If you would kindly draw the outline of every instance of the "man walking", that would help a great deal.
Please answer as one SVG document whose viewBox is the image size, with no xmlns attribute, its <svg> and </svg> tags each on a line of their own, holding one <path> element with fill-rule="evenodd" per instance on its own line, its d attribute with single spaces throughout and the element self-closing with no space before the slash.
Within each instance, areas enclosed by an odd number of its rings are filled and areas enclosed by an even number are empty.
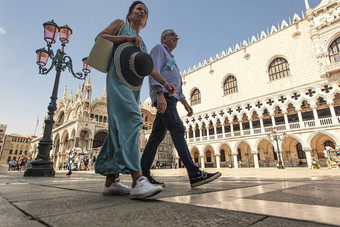
<svg viewBox="0 0 340 227">
<path fill-rule="evenodd" d="M 192 116 L 193 112 L 192 108 L 187 102 L 184 95 L 182 93 L 182 81 L 180 73 L 173 55 L 171 53 L 177 46 L 179 38 L 173 29 L 166 29 L 161 36 L 161 44 L 156 45 L 152 50 L 150 54 L 154 62 L 154 66 L 168 82 L 176 88 L 176 92 L 174 96 L 170 96 L 164 88 L 157 82 L 153 78 L 149 76 L 149 82 L 150 96 L 152 100 L 152 105 L 157 107 L 157 112 L 150 137 L 142 155 L 141 162 L 142 174 L 147 177 L 152 184 L 164 185 L 164 183 L 156 181 L 150 174 L 150 169 L 156 154 L 158 146 L 166 135 L 167 129 L 169 131 L 177 151 L 187 170 L 190 181 L 191 187 L 196 187 L 210 182 L 221 176 L 221 172 L 211 173 L 207 173 L 200 170 L 193 162 L 187 145 L 184 136 L 185 130 L 177 111 L 177 101 L 181 102 L 188 113 L 187 116 Z"/>
</svg>

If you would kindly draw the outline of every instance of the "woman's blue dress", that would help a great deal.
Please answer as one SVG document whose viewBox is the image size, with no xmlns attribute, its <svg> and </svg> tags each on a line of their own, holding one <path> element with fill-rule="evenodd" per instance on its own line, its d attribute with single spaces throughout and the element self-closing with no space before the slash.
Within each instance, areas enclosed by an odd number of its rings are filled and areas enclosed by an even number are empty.
<svg viewBox="0 0 340 227">
<path fill-rule="evenodd" d="M 129 174 L 130 170 L 137 171 L 141 171 L 140 164 L 140 131 L 143 125 L 143 120 L 139 109 L 140 91 L 134 91 L 126 84 L 119 79 L 116 74 L 114 64 L 112 58 L 106 80 L 108 120 L 109 125 L 108 134 L 102 146 L 95 165 L 95 172 L 105 176 L 118 173 Z M 137 36 L 142 40 L 141 50 L 147 54 L 147 50 L 145 44 L 141 38 L 134 29 L 126 25 L 123 29 L 121 35 L 132 36 Z"/>
</svg>

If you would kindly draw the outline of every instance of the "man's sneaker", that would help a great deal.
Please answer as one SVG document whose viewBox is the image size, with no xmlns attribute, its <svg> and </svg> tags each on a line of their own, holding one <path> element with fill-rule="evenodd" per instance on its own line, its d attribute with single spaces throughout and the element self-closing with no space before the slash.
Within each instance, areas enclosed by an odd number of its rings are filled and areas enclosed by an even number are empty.
<svg viewBox="0 0 340 227">
<path fill-rule="evenodd" d="M 102 194 L 105 196 L 120 195 L 126 195 L 130 194 L 131 188 L 127 186 L 120 183 L 120 179 L 118 178 L 116 178 L 114 183 L 113 183 L 108 187 L 104 186 L 104 189 Z"/>
<path fill-rule="evenodd" d="M 192 188 L 197 187 L 201 185 L 205 184 L 217 179 L 218 178 L 222 175 L 220 172 L 212 173 L 207 173 L 203 171 L 199 171 L 196 176 L 192 176 L 188 178 L 190 178 L 190 183 Z"/>
<path fill-rule="evenodd" d="M 150 176 L 146 176 L 150 183 L 155 185 L 159 185 L 163 187 L 165 187 L 165 183 L 164 182 L 160 182 L 156 180 L 153 176 L 149 175 Z"/>
<path fill-rule="evenodd" d="M 143 176 L 139 178 L 136 183 L 136 186 L 131 189 L 130 196 L 133 199 L 142 199 L 153 196 L 159 193 L 163 190 L 163 187 L 158 185 L 154 185 L 150 183 L 148 179 L 144 176 Z"/>
</svg>

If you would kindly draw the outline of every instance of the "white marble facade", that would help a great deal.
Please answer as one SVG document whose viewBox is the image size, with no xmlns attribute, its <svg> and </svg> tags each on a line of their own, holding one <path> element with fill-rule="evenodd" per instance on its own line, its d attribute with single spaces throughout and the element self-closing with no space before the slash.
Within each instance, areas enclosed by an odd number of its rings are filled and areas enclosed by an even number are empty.
<svg viewBox="0 0 340 227">
<path fill-rule="evenodd" d="M 182 72 L 184 94 L 192 105 L 195 114 L 191 117 L 187 117 L 184 108 L 180 107 L 179 111 L 186 128 L 186 135 L 192 156 L 196 163 L 202 167 L 219 167 L 223 166 L 244 167 L 258 167 L 276 166 L 279 153 L 285 166 L 310 165 L 313 156 L 324 166 L 326 161 L 323 155 L 324 146 L 329 145 L 333 147 L 340 147 L 340 96 L 339 92 L 340 64 L 339 50 L 340 34 L 340 0 L 322 0 L 320 4 L 312 10 L 309 6 L 308 0 L 305 0 L 306 6 L 306 13 L 301 15 L 294 14 L 293 17 L 256 35 L 217 54 L 215 58 L 210 58 Z M 288 136 L 287 140 L 272 143 L 267 138 L 267 134 L 271 132 L 275 126 L 280 136 L 285 132 Z M 286 61 L 284 65 L 275 67 L 275 61 Z M 270 76 L 273 70 L 282 72 Z"/>
</svg>

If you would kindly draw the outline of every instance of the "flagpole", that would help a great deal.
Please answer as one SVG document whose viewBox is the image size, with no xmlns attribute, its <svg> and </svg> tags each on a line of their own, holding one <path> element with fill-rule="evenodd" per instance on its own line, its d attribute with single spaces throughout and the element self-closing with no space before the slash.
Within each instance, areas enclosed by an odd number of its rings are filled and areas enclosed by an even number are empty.
<svg viewBox="0 0 340 227">
<path fill-rule="evenodd" d="M 39 117 L 38 117 L 35 129 L 34 134 L 35 137 L 36 135 L 36 133 L 37 127 L 39 123 Z"/>
</svg>

